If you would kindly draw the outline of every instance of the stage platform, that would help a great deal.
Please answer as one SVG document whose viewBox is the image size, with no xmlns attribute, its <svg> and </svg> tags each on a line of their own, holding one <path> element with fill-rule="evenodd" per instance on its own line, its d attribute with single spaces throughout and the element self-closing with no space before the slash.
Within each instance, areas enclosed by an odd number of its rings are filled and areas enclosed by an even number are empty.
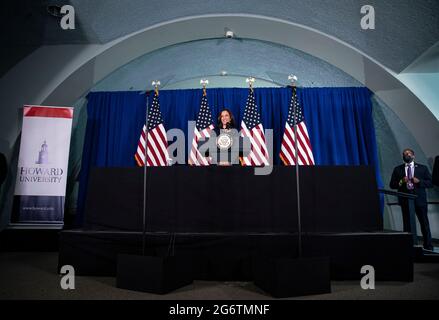
<svg viewBox="0 0 439 320">
<path fill-rule="evenodd" d="M 274 166 L 270 175 L 255 175 L 255 169 L 248 167 L 199 167 L 176 166 L 172 167 L 155 167 L 147 169 L 147 188 L 144 194 L 143 168 L 94 168 L 90 175 L 85 202 L 84 225 L 87 229 L 112 229 L 118 231 L 143 231 L 143 202 L 146 197 L 146 228 L 148 232 L 217 233 L 231 232 L 238 233 L 289 233 L 298 231 L 297 196 L 296 172 L 294 167 Z M 383 225 L 378 192 L 373 168 L 365 166 L 351 167 L 339 166 L 335 167 L 308 166 L 300 168 L 300 195 L 302 232 L 375 232 L 383 230 Z"/>
<path fill-rule="evenodd" d="M 92 170 L 86 192 L 84 223 L 82 230 L 61 231 L 59 265 L 74 265 L 77 275 L 102 276 L 116 276 L 117 254 L 142 254 L 143 199 L 146 198 L 146 254 L 163 257 L 174 254 L 188 258 L 194 280 L 252 281 L 254 262 L 262 257 L 273 258 L 294 258 L 298 256 L 298 227 L 296 170 L 292 167 L 274 166 L 271 174 L 266 176 L 255 175 L 254 168 L 232 167 L 198 167 L 176 166 L 164 168 L 147 168 L 146 192 L 144 192 L 143 168 L 96 168 Z M 411 234 L 384 232 L 374 168 L 364 166 L 352 167 L 300 167 L 300 194 L 303 257 L 330 257 L 331 279 L 336 280 L 358 280 L 363 276 L 360 272 L 362 266 L 371 265 L 375 268 L 376 280 L 413 281 L 413 242 Z"/>
<path fill-rule="evenodd" d="M 409 233 L 375 232 L 373 233 L 311 233 L 303 236 L 303 253 L 305 257 L 321 256 L 330 257 L 331 280 L 357 280 L 361 278 L 360 270 L 363 265 L 372 265 L 375 269 L 377 281 L 413 281 L 413 261 L 412 238 Z M 235 281 L 252 281 L 253 260 L 257 257 L 297 257 L 298 247 L 297 234 L 252 234 L 248 235 L 228 234 L 186 234 L 182 235 L 176 234 L 175 239 L 174 255 L 189 257 L 194 280 Z M 60 232 L 59 266 L 66 265 L 74 266 L 77 275 L 92 276 L 116 276 L 117 255 L 121 253 L 130 254 L 142 254 L 142 232 L 128 232 L 73 230 Z M 171 234 L 154 234 L 148 233 L 146 237 L 146 254 L 165 257 L 170 251 Z"/>
</svg>

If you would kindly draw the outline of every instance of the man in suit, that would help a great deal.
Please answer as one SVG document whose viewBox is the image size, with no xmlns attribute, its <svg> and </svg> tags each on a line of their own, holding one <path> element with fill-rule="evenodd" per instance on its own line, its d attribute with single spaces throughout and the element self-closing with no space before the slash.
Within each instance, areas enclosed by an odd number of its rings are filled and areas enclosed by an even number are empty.
<svg viewBox="0 0 439 320">
<path fill-rule="evenodd" d="M 424 242 L 424 248 L 428 250 L 433 250 L 431 235 L 428 217 L 428 206 L 427 201 L 426 188 L 431 188 L 433 187 L 431 174 L 426 166 L 416 163 L 415 162 L 415 154 L 413 150 L 409 149 L 406 149 L 402 152 L 404 164 L 395 167 L 390 182 L 390 188 L 399 190 L 397 192 L 411 193 L 417 195 L 415 202 L 415 212 L 420 224 Z M 401 207 L 403 216 L 403 224 L 405 232 L 410 232 L 410 220 L 408 199 L 404 198 L 399 198 L 399 203 Z"/>
</svg>

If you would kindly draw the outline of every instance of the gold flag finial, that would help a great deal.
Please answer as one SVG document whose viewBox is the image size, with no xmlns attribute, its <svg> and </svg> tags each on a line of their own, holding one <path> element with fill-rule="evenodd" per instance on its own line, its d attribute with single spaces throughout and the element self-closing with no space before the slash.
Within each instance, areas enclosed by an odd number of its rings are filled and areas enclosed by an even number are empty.
<svg viewBox="0 0 439 320">
<path fill-rule="evenodd" d="M 246 82 L 249 83 L 250 90 L 253 92 L 253 85 L 255 81 L 255 78 L 254 77 L 250 77 L 246 79 Z"/>
<path fill-rule="evenodd" d="M 202 79 L 201 78 L 200 83 L 203 87 L 203 96 L 206 96 L 207 95 L 206 88 L 206 87 L 209 83 L 210 82 L 206 79 Z"/>
<path fill-rule="evenodd" d="M 154 90 L 156 95 L 158 96 L 159 94 L 159 86 L 161 85 L 160 81 L 156 80 L 155 79 L 152 83 L 152 86 L 154 86 Z"/>
<path fill-rule="evenodd" d="M 288 76 L 288 80 L 290 81 L 293 88 L 296 88 L 296 83 L 298 79 L 296 75 L 292 74 Z"/>
</svg>

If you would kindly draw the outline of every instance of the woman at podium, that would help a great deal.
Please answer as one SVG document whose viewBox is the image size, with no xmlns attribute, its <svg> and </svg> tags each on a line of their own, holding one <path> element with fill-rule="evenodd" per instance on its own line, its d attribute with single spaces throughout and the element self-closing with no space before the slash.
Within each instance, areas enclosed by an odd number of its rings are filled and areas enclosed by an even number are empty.
<svg viewBox="0 0 439 320">
<path fill-rule="evenodd" d="M 212 160 L 212 162 L 220 166 L 228 166 L 235 165 L 239 164 L 240 151 L 239 153 L 241 143 L 240 136 L 238 130 L 236 129 L 236 125 L 234 117 L 232 113 L 229 109 L 225 108 L 219 114 L 217 120 L 217 127 L 215 128 L 216 140 L 216 147 L 217 151 Z"/>
<path fill-rule="evenodd" d="M 240 136 L 239 132 L 236 128 L 236 124 L 235 119 L 230 109 L 224 108 L 219 114 L 217 118 L 217 125 L 213 131 L 208 141 L 206 141 L 208 149 L 202 152 L 204 156 L 209 157 L 212 165 L 225 166 L 239 165 L 239 157 L 242 156 L 242 148 L 243 140 Z"/>
</svg>

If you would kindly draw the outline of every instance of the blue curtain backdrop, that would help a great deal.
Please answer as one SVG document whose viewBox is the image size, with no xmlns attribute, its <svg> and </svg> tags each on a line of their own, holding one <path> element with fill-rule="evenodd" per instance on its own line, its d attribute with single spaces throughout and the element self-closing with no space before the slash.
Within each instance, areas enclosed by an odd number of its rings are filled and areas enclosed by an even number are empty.
<svg viewBox="0 0 439 320">
<path fill-rule="evenodd" d="M 371 92 L 366 88 L 298 88 L 299 101 L 303 107 L 305 119 L 309 133 L 315 159 L 317 165 L 372 165 L 375 169 L 379 188 L 383 185 L 380 177 L 375 132 L 372 115 Z M 142 127 L 144 123 L 146 106 L 146 95 L 139 92 L 93 92 L 88 95 L 88 118 L 83 152 L 78 199 L 78 224 L 82 225 L 85 198 L 90 167 L 117 167 L 136 166 L 134 156 Z M 203 90 L 160 90 L 160 106 L 166 129 L 179 128 L 185 132 L 187 146 L 191 144 L 192 135 L 188 134 L 188 121 L 195 121 L 200 105 Z M 254 90 L 257 104 L 260 109 L 263 123 L 265 129 L 274 129 L 274 164 L 280 164 L 279 152 L 292 93 L 291 88 L 259 88 Z M 209 105 L 215 120 L 222 107 L 231 109 L 239 128 L 249 90 L 238 88 L 207 89 Z M 188 155 L 186 146 L 186 160 Z"/>
</svg>

